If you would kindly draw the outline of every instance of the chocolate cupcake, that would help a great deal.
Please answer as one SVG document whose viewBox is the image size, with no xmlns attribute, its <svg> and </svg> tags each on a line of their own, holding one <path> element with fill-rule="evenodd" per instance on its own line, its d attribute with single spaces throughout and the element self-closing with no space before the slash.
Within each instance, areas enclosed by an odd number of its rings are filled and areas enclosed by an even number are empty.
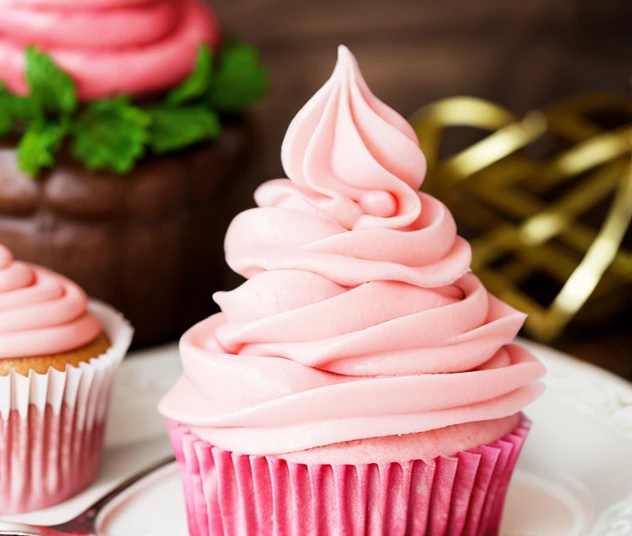
<svg viewBox="0 0 632 536">
<path fill-rule="evenodd" d="M 78 3 L 65 0 L 16 0 L 4 8 L 0 23 L 0 154 L 0 240 L 20 259 L 45 266 L 73 279 L 92 296 L 114 305 L 136 325 L 135 344 L 147 345 L 175 338 L 188 326 L 213 312 L 212 293 L 221 287 L 222 239 L 235 205 L 242 204 L 238 186 L 252 153 L 253 128 L 242 111 L 266 92 L 266 73 L 252 47 L 222 41 L 220 27 L 212 12 L 198 0 L 94 0 Z"/>
</svg>

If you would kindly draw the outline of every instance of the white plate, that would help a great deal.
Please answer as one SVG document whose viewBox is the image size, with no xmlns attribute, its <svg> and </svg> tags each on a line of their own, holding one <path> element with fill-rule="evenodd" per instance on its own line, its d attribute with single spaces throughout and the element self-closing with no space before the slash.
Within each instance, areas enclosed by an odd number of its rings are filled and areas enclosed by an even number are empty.
<svg viewBox="0 0 632 536">
<path fill-rule="evenodd" d="M 539 345 L 524 343 L 546 363 L 548 392 L 526 411 L 534 423 L 509 491 L 502 531 L 502 536 L 632 536 L 632 385 L 606 372 Z M 80 497 L 48 511 L 19 517 L 24 522 L 50 524 L 72 517 L 99 494 L 113 487 L 129 474 L 130 469 L 159 458 L 167 450 L 162 420 L 155 411 L 157 401 L 173 382 L 179 373 L 176 345 L 146 352 L 125 363 L 115 394 L 104 469 L 98 483 Z M 176 467 L 169 466 L 139 484 L 103 514 L 100 525 L 102 534 L 109 536 L 187 536 L 184 504 Z"/>
</svg>

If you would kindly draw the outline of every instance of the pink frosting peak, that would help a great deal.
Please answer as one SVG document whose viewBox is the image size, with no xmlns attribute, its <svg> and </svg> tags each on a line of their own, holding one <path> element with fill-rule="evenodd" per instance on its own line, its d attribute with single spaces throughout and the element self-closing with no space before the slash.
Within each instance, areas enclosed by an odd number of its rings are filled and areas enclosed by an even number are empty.
<svg viewBox="0 0 632 536">
<path fill-rule="evenodd" d="M 26 94 L 28 90 L 24 75 L 24 47 L 34 45 L 52 55 L 56 62 L 76 80 L 79 97 L 84 100 L 107 97 L 118 94 L 139 94 L 164 90 L 183 80 L 192 70 L 198 48 L 203 41 L 217 47 L 220 35 L 218 23 L 209 9 L 198 0 L 9 0 L 0 17 L 0 79 L 13 91 L 19 94 Z"/>
<path fill-rule="evenodd" d="M 197 435 L 224 449 L 251 454 L 274 455 L 336 445 L 350 441 L 424 432 L 472 422 L 500 420 L 514 415 L 542 392 L 543 366 L 528 352 L 512 343 L 526 317 L 490 295 L 470 269 L 470 246 L 456 234 L 455 221 L 442 202 L 418 191 L 425 174 L 425 160 L 409 123 L 370 93 L 349 50 L 340 46 L 338 63 L 332 77 L 298 114 L 290 126 L 281 153 L 288 179 L 269 180 L 255 194 L 258 207 L 236 216 L 228 231 L 225 246 L 228 265 L 249 280 L 233 291 L 217 293 L 215 299 L 223 311 L 192 328 L 180 341 L 184 375 L 161 403 L 161 411 L 169 418 L 188 424 Z"/>
<path fill-rule="evenodd" d="M 425 174 L 425 157 L 419 149 L 415 132 L 403 117 L 380 101 L 372 94 L 362 76 L 355 58 L 345 46 L 340 46 L 337 65 L 332 76 L 296 116 L 289 128 L 282 147 L 282 160 L 285 170 L 295 187 L 309 203 L 347 229 L 374 228 L 403 228 L 412 224 L 421 214 L 421 203 L 417 193 Z"/>
<path fill-rule="evenodd" d="M 88 299 L 84 292 L 76 285 L 67 279 L 46 269 L 15 261 L 10 251 L 0 244 L 0 359 L 43 356 L 71 351 L 87 344 L 94 340 L 102 330 L 100 323 L 87 309 Z"/>
</svg>

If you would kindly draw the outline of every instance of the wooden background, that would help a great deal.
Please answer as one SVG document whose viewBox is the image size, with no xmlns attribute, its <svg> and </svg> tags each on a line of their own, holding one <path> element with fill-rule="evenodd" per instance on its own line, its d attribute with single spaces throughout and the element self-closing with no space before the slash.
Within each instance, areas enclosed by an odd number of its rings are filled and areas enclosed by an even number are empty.
<svg viewBox="0 0 632 536">
<path fill-rule="evenodd" d="M 604 89 L 626 92 L 632 71 L 632 0 L 438 0 L 210 0 L 226 29 L 258 47 L 271 72 L 272 89 L 268 99 L 254 110 L 260 130 L 262 151 L 250 179 L 242 186 L 251 191 L 263 180 L 283 175 L 278 154 L 285 130 L 295 113 L 329 76 L 334 65 L 337 45 L 343 43 L 350 47 L 358 59 L 366 79 L 375 94 L 406 116 L 422 105 L 439 98 L 457 94 L 473 95 L 491 99 L 520 113 L 572 93 Z M 620 322 L 589 333 L 570 333 L 556 345 L 563 349 L 632 379 L 632 319 L 623 317 Z"/>
</svg>

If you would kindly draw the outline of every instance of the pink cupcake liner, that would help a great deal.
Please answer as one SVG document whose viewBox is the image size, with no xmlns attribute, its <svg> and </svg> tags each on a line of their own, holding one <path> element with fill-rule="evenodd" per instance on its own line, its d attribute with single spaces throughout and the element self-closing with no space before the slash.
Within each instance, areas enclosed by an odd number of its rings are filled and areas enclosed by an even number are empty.
<svg viewBox="0 0 632 536">
<path fill-rule="evenodd" d="M 288 462 L 275 456 L 250 456 L 228 452 L 200 439 L 181 424 L 169 421 L 167 426 L 182 475 L 190 536 L 282 536 L 337 535 L 352 536 L 442 535 L 492 536 L 498 533 L 507 489 L 521 449 L 530 427 L 530 422 L 524 419 L 514 431 L 495 442 L 449 456 L 441 456 L 429 461 L 416 460 L 404 463 L 350 465 L 302 464 Z"/>
<path fill-rule="evenodd" d="M 131 342 L 133 331 L 120 314 L 99 302 L 90 302 L 90 309 L 100 320 L 111 341 L 111 347 L 104 354 L 76 367 L 68 366 L 63 372 L 50 368 L 47 374 L 30 373 L 28 377 L 14 373 L 0 378 L 0 515 L 4 516 L 34 511 L 55 505 L 75 495 L 90 485 L 96 476 L 103 443 L 105 425 L 115 373 Z"/>
<path fill-rule="evenodd" d="M 30 410 L 27 419 L 23 419 L 14 409 L 7 420 L 0 420 L 0 511 L 4 516 L 42 509 L 70 498 L 85 489 L 94 479 L 98 470 L 104 427 L 101 422 L 90 429 L 82 429 L 77 425 L 76 412 L 65 404 L 58 416 L 49 405 L 42 414 L 36 407 Z"/>
</svg>

